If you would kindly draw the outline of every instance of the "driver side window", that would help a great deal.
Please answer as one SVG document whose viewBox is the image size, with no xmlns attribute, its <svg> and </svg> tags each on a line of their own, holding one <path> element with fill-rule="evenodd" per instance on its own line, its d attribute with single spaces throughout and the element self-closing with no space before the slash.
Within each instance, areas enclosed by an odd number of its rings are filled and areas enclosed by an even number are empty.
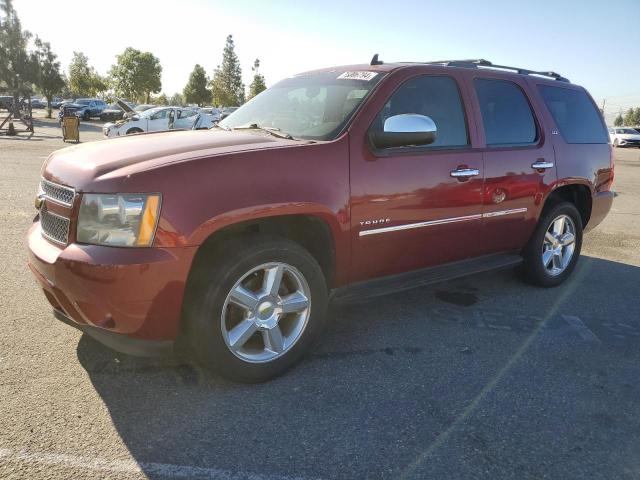
<svg viewBox="0 0 640 480">
<path fill-rule="evenodd" d="M 151 120 L 156 120 L 166 118 L 168 114 L 169 110 L 168 109 L 162 110 L 152 115 Z"/>
<path fill-rule="evenodd" d="M 385 121 L 392 116 L 404 114 L 418 114 L 430 117 L 434 122 L 437 129 L 435 142 L 420 148 L 454 148 L 465 147 L 469 145 L 464 109 L 456 82 L 453 78 L 446 76 L 438 76 L 424 75 L 407 80 L 399 89 L 394 92 L 376 118 L 372 127 L 376 131 L 383 131 Z"/>
</svg>

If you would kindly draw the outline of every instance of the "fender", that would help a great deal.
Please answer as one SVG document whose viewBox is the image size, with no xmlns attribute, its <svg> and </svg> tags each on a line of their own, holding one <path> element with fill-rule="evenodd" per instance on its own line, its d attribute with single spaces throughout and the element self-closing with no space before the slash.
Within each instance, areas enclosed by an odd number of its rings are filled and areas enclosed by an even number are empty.
<svg viewBox="0 0 640 480">
<path fill-rule="evenodd" d="M 243 223 L 270 218 L 294 215 L 303 215 L 316 217 L 329 227 L 335 249 L 335 268 L 336 282 L 341 284 L 346 282 L 348 273 L 345 266 L 350 265 L 350 222 L 347 208 L 342 209 L 336 213 L 326 206 L 320 204 L 307 202 L 294 202 L 290 203 L 275 203 L 251 206 L 226 212 L 216 216 L 202 223 L 186 240 L 186 245 L 201 246 L 208 238 L 227 227 Z"/>
</svg>

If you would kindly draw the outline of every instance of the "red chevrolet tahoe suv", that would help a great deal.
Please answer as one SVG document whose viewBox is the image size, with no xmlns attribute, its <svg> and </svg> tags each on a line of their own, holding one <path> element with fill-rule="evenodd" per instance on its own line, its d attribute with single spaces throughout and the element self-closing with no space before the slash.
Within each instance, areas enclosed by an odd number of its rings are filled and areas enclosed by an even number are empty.
<svg viewBox="0 0 640 480">
<path fill-rule="evenodd" d="M 293 366 L 321 331 L 328 299 L 380 294 L 486 270 L 519 265 L 532 283 L 547 287 L 561 284 L 573 271 L 580 253 L 583 231 L 600 224 L 612 205 L 613 157 L 603 119 L 588 92 L 557 74 L 495 65 L 483 60 L 383 64 L 376 57 L 368 64 L 324 69 L 293 76 L 266 90 L 208 131 L 175 131 L 134 135 L 70 147 L 55 152 L 45 161 L 36 205 L 40 211 L 28 233 L 29 265 L 58 317 L 118 351 L 141 355 L 160 354 L 179 345 L 201 364 L 237 381 L 267 380 Z"/>
</svg>

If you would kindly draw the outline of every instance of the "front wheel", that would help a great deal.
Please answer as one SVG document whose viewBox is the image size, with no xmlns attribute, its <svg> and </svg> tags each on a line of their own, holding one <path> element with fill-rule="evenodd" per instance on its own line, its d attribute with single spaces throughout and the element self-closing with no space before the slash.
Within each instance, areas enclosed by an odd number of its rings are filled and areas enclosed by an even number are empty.
<svg viewBox="0 0 640 480">
<path fill-rule="evenodd" d="M 266 381 L 283 373 L 296 363 L 323 329 L 327 298 L 327 287 L 321 268 L 309 253 L 297 244 L 278 237 L 255 235 L 236 239 L 211 258 L 194 273 L 197 277 L 185 320 L 188 342 L 193 353 L 200 364 L 232 380 L 247 382 Z"/>
<path fill-rule="evenodd" d="M 528 280 L 535 284 L 545 287 L 551 287 L 561 284 L 570 276 L 578 260 L 581 249 L 583 230 L 581 217 L 574 204 L 567 202 L 561 202 L 548 209 L 541 218 L 535 231 L 523 252 L 524 256 L 524 270 Z"/>
<path fill-rule="evenodd" d="M 90 114 L 89 112 L 85 112 L 83 116 L 83 120 L 85 121 L 89 121 L 91 117 L 90 118 Z"/>
</svg>

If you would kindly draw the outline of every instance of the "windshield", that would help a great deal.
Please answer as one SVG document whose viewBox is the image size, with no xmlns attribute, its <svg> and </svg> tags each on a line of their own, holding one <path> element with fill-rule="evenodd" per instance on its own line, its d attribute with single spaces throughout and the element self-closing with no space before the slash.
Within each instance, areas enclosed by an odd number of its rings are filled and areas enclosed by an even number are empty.
<svg viewBox="0 0 640 480">
<path fill-rule="evenodd" d="M 347 124 L 353 113 L 367 95 L 383 76 L 383 73 L 361 71 L 357 72 L 331 71 L 296 76 L 282 81 L 258 95 L 218 124 L 224 128 L 248 127 L 254 125 L 264 128 L 278 130 L 295 138 L 322 140 L 329 140 L 335 138 Z"/>
<path fill-rule="evenodd" d="M 89 105 L 91 101 L 92 100 L 84 99 L 79 99 L 74 102 L 74 103 L 82 105 Z"/>
<path fill-rule="evenodd" d="M 618 134 L 631 134 L 635 135 L 639 134 L 639 132 L 633 129 L 627 128 L 625 129 L 617 129 L 616 132 Z"/>
</svg>

